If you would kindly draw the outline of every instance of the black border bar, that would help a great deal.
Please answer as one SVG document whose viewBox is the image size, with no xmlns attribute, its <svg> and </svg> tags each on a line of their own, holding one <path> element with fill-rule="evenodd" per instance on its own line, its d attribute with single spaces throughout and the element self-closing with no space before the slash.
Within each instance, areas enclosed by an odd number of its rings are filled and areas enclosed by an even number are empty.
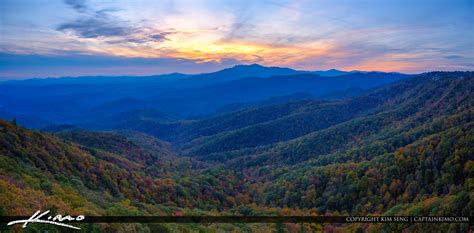
<svg viewBox="0 0 474 233">
<path fill-rule="evenodd" d="M 85 219 L 78 221 L 71 221 L 68 223 L 466 223 L 473 224 L 474 217 L 470 216 L 85 216 Z M 0 223 L 6 223 L 17 220 L 29 219 L 32 216 L 0 216 Z"/>
</svg>

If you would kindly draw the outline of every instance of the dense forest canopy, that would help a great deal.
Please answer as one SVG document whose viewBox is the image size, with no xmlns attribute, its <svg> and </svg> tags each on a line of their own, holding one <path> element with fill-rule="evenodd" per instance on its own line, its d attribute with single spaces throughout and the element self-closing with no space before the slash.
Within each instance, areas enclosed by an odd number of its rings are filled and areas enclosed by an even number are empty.
<svg viewBox="0 0 474 233">
<path fill-rule="evenodd" d="M 188 83 L 187 96 L 194 99 L 179 106 L 183 107 L 212 98 L 209 93 L 237 85 L 267 87 L 265 95 L 259 94 L 242 102 L 224 98 L 212 104 L 191 110 L 196 114 L 174 114 L 176 110 L 157 103 L 175 98 L 176 92 L 171 91 L 149 96 L 146 109 L 142 109 L 143 100 L 125 99 L 121 95 L 103 97 L 103 103 L 87 103 L 74 110 L 95 109 L 96 117 L 77 120 L 78 112 L 65 111 L 69 100 L 53 99 L 62 95 L 56 85 L 32 83 L 7 83 L 0 87 L 2 95 L 10 95 L 9 87 L 26 92 L 45 88 L 54 91 L 39 98 L 53 102 L 51 111 L 59 110 L 57 118 L 45 112 L 39 117 L 34 113 L 42 111 L 43 105 L 25 112 L 28 106 L 19 104 L 8 114 L 21 116 L 21 120 L 0 120 L 0 215 L 32 215 L 32 210 L 45 209 L 71 214 L 102 215 L 401 215 L 473 216 L 474 205 L 474 72 L 434 72 L 413 76 L 397 74 L 345 74 L 335 77 L 307 77 L 315 74 L 293 74 L 292 70 L 267 70 L 272 75 L 283 71 L 285 76 L 252 78 L 239 77 L 222 83 L 215 81 L 220 74 L 206 76 L 205 83 L 201 84 L 180 77 L 166 83 L 171 87 L 175 81 Z M 387 232 L 404 230 L 416 232 L 436 231 L 451 232 L 467 232 L 473 229 L 467 224 L 353 224 L 349 225 L 279 224 L 213 224 L 209 225 L 163 224 L 116 224 L 102 225 L 82 224 L 87 230 L 111 232 L 167 232 L 192 230 L 223 229 L 230 231 L 273 230 L 284 229 L 294 232 L 323 229 L 330 232 Z M 301 86 L 306 86 L 313 78 L 330 86 L 333 78 L 347 81 L 345 88 L 363 88 L 348 96 L 324 98 L 322 93 L 301 94 Z M 85 95 L 82 84 L 68 83 L 64 92 Z M 295 85 L 272 85 L 290 77 L 295 75 Z M 31 225 L 32 230 L 46 229 L 54 233 L 54 227 Z M 24 128 L 29 122 L 42 127 L 38 130 Z M 282 88 L 288 88 L 286 95 L 272 96 Z M 75 119 L 66 124 L 61 120 L 70 116 Z M 20 96 L 10 96 L 16 101 Z M 78 80 L 62 80 L 67 83 Z"/>
</svg>

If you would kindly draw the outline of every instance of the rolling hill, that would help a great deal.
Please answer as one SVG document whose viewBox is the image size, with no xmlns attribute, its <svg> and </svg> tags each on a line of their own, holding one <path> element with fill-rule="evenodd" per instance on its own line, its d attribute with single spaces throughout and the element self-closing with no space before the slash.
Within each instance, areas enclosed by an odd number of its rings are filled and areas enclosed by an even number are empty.
<svg viewBox="0 0 474 233">
<path fill-rule="evenodd" d="M 11 215 L 29 214 L 27 206 L 38 208 L 57 208 L 73 213 L 116 215 L 178 214 L 293 215 L 313 213 L 323 215 L 406 215 L 471 216 L 474 206 L 474 72 L 432 72 L 410 77 L 386 79 L 378 84 L 370 83 L 370 72 L 366 79 L 355 76 L 322 77 L 308 74 L 302 76 L 284 76 L 254 79 L 248 77 L 215 85 L 222 87 L 234 83 L 274 82 L 292 81 L 307 85 L 309 89 L 322 87 L 309 85 L 313 80 L 323 78 L 329 87 L 334 80 L 372 85 L 373 89 L 364 91 L 361 95 L 337 100 L 299 99 L 251 104 L 199 118 L 187 119 L 168 118 L 160 111 L 132 111 L 110 115 L 106 133 L 67 125 L 49 128 L 54 134 L 26 129 L 11 122 L 0 120 L 0 213 Z M 472 230 L 468 223 L 458 224 L 357 224 L 336 226 L 338 231 L 390 232 L 403 229 L 412 232 L 442 231 L 465 232 Z M 120 227 L 129 227 L 134 231 L 158 229 L 164 231 L 200 229 L 200 226 L 138 224 L 131 226 L 124 225 L 117 226 L 95 226 L 95 231 L 116 231 Z M 212 85 L 183 94 L 195 101 L 200 95 L 204 100 L 217 87 Z M 231 225 L 209 227 L 214 229 L 251 230 L 269 226 L 264 224 L 251 226 Z M 278 91 L 284 84 L 267 85 Z M 311 227 L 302 225 L 305 230 Z"/>
<path fill-rule="evenodd" d="M 255 123 L 251 122 L 236 129 L 222 131 L 190 142 L 191 154 L 204 155 L 258 146 L 290 139 L 294 139 L 290 144 L 274 145 L 269 146 L 268 153 L 272 154 L 271 161 L 279 154 L 277 148 L 286 148 L 281 156 L 288 160 L 288 156 L 295 157 L 299 154 L 308 156 L 318 150 L 324 153 L 330 152 L 332 147 L 323 150 L 328 145 L 325 141 L 333 142 L 335 148 L 358 141 L 371 139 L 368 135 L 386 135 L 385 137 L 394 137 L 396 133 L 403 133 L 417 127 L 422 127 L 434 120 L 455 112 L 469 111 L 473 104 L 473 91 L 472 73 L 432 73 L 396 83 L 376 90 L 365 96 L 358 97 L 348 100 L 323 104 L 316 102 L 311 102 L 303 109 L 276 119 Z M 278 108 L 291 109 L 287 104 L 282 106 L 271 106 Z M 305 102 L 296 102 L 291 105 L 304 104 Z M 375 138 L 371 140 L 388 140 L 384 138 Z M 243 150 L 242 154 L 248 154 L 249 150 Z M 219 122 L 210 118 L 208 122 Z M 230 123 L 230 125 L 238 126 L 238 124 Z M 235 150 L 232 155 L 239 154 Z M 467 76 L 461 79 L 457 76 Z M 260 147 L 254 150 L 262 151 Z M 207 128 L 200 125 L 200 129 Z M 341 136 L 336 136 L 342 132 Z M 277 115 L 269 113 L 273 116 Z"/>
</svg>

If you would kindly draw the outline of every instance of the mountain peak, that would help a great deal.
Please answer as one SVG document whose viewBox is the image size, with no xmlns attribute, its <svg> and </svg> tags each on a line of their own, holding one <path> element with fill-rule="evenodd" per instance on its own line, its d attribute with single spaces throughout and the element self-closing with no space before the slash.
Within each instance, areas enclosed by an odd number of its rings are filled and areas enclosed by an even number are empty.
<svg viewBox="0 0 474 233">
<path fill-rule="evenodd" d="M 269 67 L 254 63 L 255 64 L 242 64 L 238 65 L 209 74 L 207 75 L 218 76 L 225 76 L 226 80 L 236 79 L 246 77 L 268 77 L 278 75 L 292 75 L 297 74 L 302 72 L 284 67 Z"/>
<path fill-rule="evenodd" d="M 232 67 L 223 70 L 238 69 L 263 69 L 278 68 L 276 67 L 268 67 L 255 63 L 251 64 L 242 64 L 236 65 Z"/>
<path fill-rule="evenodd" d="M 243 64 L 233 66 L 235 67 L 262 67 L 269 68 L 256 63 L 252 63 L 254 64 Z"/>
<path fill-rule="evenodd" d="M 330 70 L 322 71 L 313 71 L 310 73 L 316 74 L 322 76 L 329 77 L 338 76 L 348 74 L 350 73 L 348 72 L 335 69 L 328 69 Z"/>
</svg>

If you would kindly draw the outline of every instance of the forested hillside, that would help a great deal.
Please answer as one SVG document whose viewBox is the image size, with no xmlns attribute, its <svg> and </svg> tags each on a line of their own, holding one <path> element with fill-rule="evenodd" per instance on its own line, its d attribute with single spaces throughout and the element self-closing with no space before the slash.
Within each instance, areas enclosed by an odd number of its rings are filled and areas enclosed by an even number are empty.
<svg viewBox="0 0 474 233">
<path fill-rule="evenodd" d="M 335 100 L 307 100 L 291 99 L 285 103 L 266 104 L 251 104 L 205 117 L 181 120 L 173 119 L 158 111 L 128 111 L 109 118 L 108 131 L 94 131 L 69 125 L 50 127 L 49 133 L 26 129 L 14 122 L 0 121 L 0 213 L 4 215 L 31 215 L 31 209 L 52 209 L 73 214 L 104 215 L 308 215 L 404 215 L 473 216 L 474 205 L 474 72 L 432 72 L 401 80 L 363 93 L 359 96 Z M 289 224 L 277 227 L 292 231 L 324 229 L 329 232 L 388 232 L 405 230 L 411 232 L 468 232 L 473 230 L 468 224 L 402 224 L 300 225 Z M 270 224 L 236 225 L 228 224 L 197 225 L 173 224 L 115 224 L 109 225 L 83 225 L 97 231 L 121 231 L 125 232 L 221 229 L 240 231 L 262 230 L 269 233 L 277 226 Z"/>
<path fill-rule="evenodd" d="M 195 169 L 192 160 L 164 155 L 152 156 L 129 141 L 111 134 L 77 133 L 61 134 L 65 139 L 25 129 L 16 125 L 0 120 L 0 177 L 0 214 L 13 216 L 31 215 L 31 210 L 51 210 L 69 214 L 104 215 L 169 215 L 186 213 L 193 214 L 201 214 L 214 209 L 224 211 L 241 204 L 251 204 L 245 178 L 230 171 L 217 168 L 204 169 L 206 165 L 201 164 L 201 169 Z M 126 225 L 115 225 L 109 226 L 82 226 L 84 227 L 113 232 L 117 230 L 125 231 L 129 230 L 140 232 L 142 228 L 167 231 L 173 229 L 190 228 L 186 226 Z M 58 228 L 35 225 L 33 229 L 48 229 L 54 232 Z M 135 155 L 142 157 L 126 158 Z M 76 142 L 71 145 L 70 140 Z M 234 199 L 235 195 L 240 198 Z"/>
</svg>

